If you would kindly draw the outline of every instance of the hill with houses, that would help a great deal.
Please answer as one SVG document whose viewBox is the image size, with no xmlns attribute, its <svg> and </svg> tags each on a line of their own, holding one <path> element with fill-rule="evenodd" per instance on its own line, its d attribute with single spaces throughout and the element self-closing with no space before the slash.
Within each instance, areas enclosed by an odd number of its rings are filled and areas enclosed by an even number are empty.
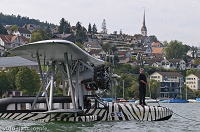
<svg viewBox="0 0 200 132">
<path fill-rule="evenodd" d="M 50 30 L 51 34 L 48 39 L 62 39 L 66 40 L 71 41 L 77 44 L 77 38 L 84 38 L 76 31 L 80 29 L 85 36 L 84 42 L 83 40 L 80 47 L 81 47 L 85 50 L 90 54 L 96 58 L 108 61 L 108 57 L 113 57 L 119 68 L 124 65 L 128 65 L 132 68 L 137 67 L 146 67 L 150 68 L 153 67 L 157 69 L 164 69 L 178 72 L 193 69 L 200 70 L 199 58 L 200 54 L 200 50 L 197 48 L 192 48 L 188 49 L 186 54 L 186 58 L 166 58 L 166 49 L 170 46 L 158 40 L 155 35 L 147 36 L 147 28 L 145 24 L 145 14 L 143 18 L 143 23 L 141 29 L 141 33 L 133 35 L 128 35 L 124 33 L 115 31 L 114 33 L 107 34 L 106 23 L 104 19 L 102 25 L 102 31 L 98 32 L 94 32 L 95 30 L 95 23 L 92 28 L 88 30 L 83 26 L 79 29 L 77 25 L 73 26 L 69 25 L 69 32 L 63 32 L 61 33 L 60 29 L 61 25 L 53 27 L 42 25 L 42 29 L 40 24 L 27 23 L 23 25 L 17 25 L 17 28 L 11 32 L 11 27 L 17 23 L 11 25 L 11 23 L 0 22 L 4 28 L 7 32 L 7 34 L 0 34 L 0 49 L 1 57 L 5 57 L 7 51 L 18 46 L 28 44 L 33 36 L 34 32 L 44 30 L 46 34 L 47 29 Z M 164 91 L 160 92 L 160 96 L 165 97 L 167 92 L 170 96 L 175 95 L 168 92 L 173 89 L 168 87 L 168 91 Z M 180 84 L 180 74 L 176 77 L 177 74 L 172 74 L 167 78 L 174 77 L 179 79 L 175 80 L 178 84 Z M 188 87 L 195 90 L 199 90 L 200 86 L 193 87 L 193 85 L 188 85 Z M 176 95 L 180 94 L 180 86 L 181 85 L 176 85 L 179 87 L 178 93 L 176 90 Z M 151 79 L 156 79 L 154 73 L 152 78 L 150 74 L 149 77 Z M 131 87 L 131 84 L 127 84 L 126 88 Z M 163 79 L 160 83 L 168 81 Z M 119 81 L 127 78 L 123 75 L 124 77 Z M 137 74 L 138 72 L 132 73 L 130 74 Z M 163 78 L 168 76 L 163 75 Z M 185 75 L 183 79 L 187 78 Z M 160 77 L 161 74 L 158 73 Z M 0 31 L 1 32 L 2 27 Z M 170 92 L 173 93 L 173 91 Z"/>
</svg>

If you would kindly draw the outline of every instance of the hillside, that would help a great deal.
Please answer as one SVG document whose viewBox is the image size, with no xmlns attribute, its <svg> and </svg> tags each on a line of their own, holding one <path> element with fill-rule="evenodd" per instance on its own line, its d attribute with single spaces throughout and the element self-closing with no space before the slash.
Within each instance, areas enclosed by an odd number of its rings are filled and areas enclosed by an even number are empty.
<svg viewBox="0 0 200 132">
<path fill-rule="evenodd" d="M 0 15 L 0 24 L 5 25 L 13 25 L 15 24 L 21 27 L 25 24 L 33 24 L 38 25 L 43 24 L 45 26 L 55 27 L 55 25 L 51 23 L 46 22 L 48 21 L 44 22 L 40 22 L 40 20 L 32 19 L 28 18 L 30 17 L 24 17 L 23 15 L 23 17 L 19 15 L 16 15 L 18 16 L 11 14 L 13 15 L 6 15 L 1 12 Z"/>
</svg>

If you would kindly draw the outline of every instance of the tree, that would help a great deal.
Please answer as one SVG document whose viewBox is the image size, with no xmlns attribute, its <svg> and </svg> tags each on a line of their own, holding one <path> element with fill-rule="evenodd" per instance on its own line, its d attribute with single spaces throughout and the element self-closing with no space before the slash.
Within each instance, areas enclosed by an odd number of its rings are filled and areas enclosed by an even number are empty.
<svg viewBox="0 0 200 132">
<path fill-rule="evenodd" d="M 66 22 L 64 18 L 63 17 L 60 21 L 60 25 L 58 29 L 58 31 L 61 35 L 63 32 L 64 27 L 66 23 Z"/>
<path fill-rule="evenodd" d="M 38 31 L 33 31 L 31 37 L 30 42 L 34 42 L 43 40 L 41 33 Z"/>
<path fill-rule="evenodd" d="M 0 95 L 2 98 L 2 93 L 6 91 L 9 91 L 11 89 L 10 84 L 6 75 L 6 72 L 2 71 L 0 73 Z"/>
<path fill-rule="evenodd" d="M 10 27 L 10 33 L 12 34 L 18 27 L 16 24 Z"/>
<path fill-rule="evenodd" d="M 96 34 L 97 32 L 97 28 L 95 24 L 94 24 L 92 28 L 92 34 Z"/>
<path fill-rule="evenodd" d="M 133 77 L 135 78 L 131 81 L 131 85 L 132 86 L 128 87 L 128 94 L 129 98 L 132 98 L 137 99 L 139 96 L 138 87 L 139 87 L 137 79 L 137 77 Z"/>
<path fill-rule="evenodd" d="M 75 41 L 80 43 L 83 44 L 86 40 L 87 38 L 85 30 L 83 29 L 80 22 L 77 22 L 76 27 L 76 37 Z"/>
<path fill-rule="evenodd" d="M 172 58 L 178 59 L 183 58 L 181 57 L 185 54 L 184 53 L 182 42 L 180 42 L 176 40 L 172 41 L 171 41 L 167 47 L 166 50 L 166 57 L 169 59 L 174 59 Z"/>
<path fill-rule="evenodd" d="M 40 28 L 38 31 L 41 35 L 42 36 L 42 40 L 48 40 L 49 38 L 45 29 L 44 28 L 43 23 L 42 25 L 41 23 Z"/>
<path fill-rule="evenodd" d="M 40 76 L 39 76 L 37 71 L 35 69 L 31 69 L 31 74 L 33 75 L 33 79 L 34 87 L 36 89 L 36 93 L 38 89 L 39 90 L 41 84 L 40 81 Z"/>
<path fill-rule="evenodd" d="M 69 22 L 68 24 L 67 20 L 64 26 L 63 31 L 65 34 L 70 34 L 71 32 L 71 26 Z"/>
<path fill-rule="evenodd" d="M 7 35 L 7 31 L 4 26 L 3 27 L 0 23 L 0 34 L 3 34 Z"/>
<path fill-rule="evenodd" d="M 199 72 L 195 69 L 191 69 L 193 68 L 186 70 L 186 76 L 190 74 L 198 73 Z"/>
<path fill-rule="evenodd" d="M 89 22 L 88 29 L 88 33 L 90 33 L 91 35 L 92 31 L 91 24 Z"/>
<path fill-rule="evenodd" d="M 48 38 L 52 37 L 52 32 L 50 26 L 49 26 L 45 29 L 46 35 L 47 33 Z"/>
<path fill-rule="evenodd" d="M 164 47 L 166 47 L 170 44 L 166 41 L 166 40 L 162 42 L 164 43 L 162 43 Z"/>
<path fill-rule="evenodd" d="M 18 73 L 19 69 L 18 67 L 11 67 L 10 69 L 9 67 L 6 73 L 7 77 L 11 87 L 11 89 L 16 90 L 16 86 L 15 82 L 17 73 Z"/>
<path fill-rule="evenodd" d="M 149 38 L 150 41 L 153 42 L 158 42 L 158 40 L 156 36 L 154 35 L 150 35 Z"/>
<path fill-rule="evenodd" d="M 109 52 L 109 50 L 110 50 L 112 46 L 109 44 L 107 43 L 103 45 L 102 48 L 105 52 Z"/>
<path fill-rule="evenodd" d="M 118 51 L 117 47 L 115 45 L 113 46 L 112 46 L 111 50 L 112 48 L 112 52 Z"/>
<path fill-rule="evenodd" d="M 199 64 L 199 59 L 196 57 L 194 60 L 194 64 L 197 65 Z"/>
<path fill-rule="evenodd" d="M 39 88 L 37 86 L 39 85 L 35 85 L 35 81 L 37 80 L 34 79 L 34 75 L 33 75 L 31 70 L 27 67 L 20 67 L 19 70 L 19 72 L 17 73 L 15 82 L 17 87 L 17 90 L 22 90 L 23 94 L 31 95 L 35 95 Z"/>
<path fill-rule="evenodd" d="M 149 88 L 146 90 L 148 90 L 147 93 L 148 91 L 148 96 L 151 96 L 151 98 L 155 99 L 159 97 L 160 96 L 159 93 L 159 87 L 160 85 L 158 81 L 154 80 L 149 80 L 148 82 Z"/>
<path fill-rule="evenodd" d="M 143 36 L 140 34 L 135 34 L 134 36 L 137 38 L 140 36 Z"/>
</svg>

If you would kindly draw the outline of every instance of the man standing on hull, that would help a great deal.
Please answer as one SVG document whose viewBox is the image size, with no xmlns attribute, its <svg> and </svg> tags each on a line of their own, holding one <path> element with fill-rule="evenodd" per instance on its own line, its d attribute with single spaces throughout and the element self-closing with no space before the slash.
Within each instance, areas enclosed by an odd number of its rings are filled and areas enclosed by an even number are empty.
<svg viewBox="0 0 200 132">
<path fill-rule="evenodd" d="M 138 78 L 139 84 L 139 104 L 142 106 L 146 105 L 145 101 L 146 91 L 146 86 L 148 86 L 146 77 L 144 73 L 144 69 L 142 68 L 140 68 L 140 73 Z"/>
</svg>

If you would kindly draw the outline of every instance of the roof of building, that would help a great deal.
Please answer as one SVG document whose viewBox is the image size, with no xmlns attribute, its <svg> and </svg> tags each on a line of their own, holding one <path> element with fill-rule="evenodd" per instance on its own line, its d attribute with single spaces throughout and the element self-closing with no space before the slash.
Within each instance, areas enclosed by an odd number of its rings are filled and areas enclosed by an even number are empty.
<svg viewBox="0 0 200 132">
<path fill-rule="evenodd" d="M 160 55 L 163 51 L 163 48 L 153 48 L 152 53 L 157 54 L 159 53 Z"/>
<path fill-rule="evenodd" d="M 31 33 L 28 29 L 24 28 L 20 28 L 20 26 L 17 30 L 21 33 L 27 34 L 31 34 Z"/>
<path fill-rule="evenodd" d="M 159 74 L 163 76 L 173 76 L 182 77 L 184 76 L 177 72 L 156 72 Z"/>
<path fill-rule="evenodd" d="M 82 45 L 85 47 L 96 48 L 102 48 L 98 42 L 90 41 L 92 42 L 86 42 Z"/>
<path fill-rule="evenodd" d="M 198 77 L 199 78 L 200 78 L 200 74 L 194 73 L 196 74 L 192 74 Z"/>
<path fill-rule="evenodd" d="M 179 62 L 184 59 L 168 59 L 170 63 L 171 62 Z"/>
<path fill-rule="evenodd" d="M 4 43 L 9 44 L 11 44 L 17 37 L 22 40 L 26 43 L 28 43 L 28 39 L 24 36 L 20 36 L 6 35 L 0 34 L 0 37 Z"/>
<path fill-rule="evenodd" d="M 59 38 L 66 38 L 72 35 L 73 34 L 55 34 L 51 37 L 56 36 Z"/>
<path fill-rule="evenodd" d="M 112 54 L 117 55 L 124 55 L 129 51 L 116 51 Z"/>
<path fill-rule="evenodd" d="M 100 49 L 91 49 L 89 52 L 89 54 L 98 54 L 104 50 Z"/>
<path fill-rule="evenodd" d="M 152 45 L 152 47 L 156 47 L 161 43 L 159 42 L 153 42 Z"/>
</svg>

